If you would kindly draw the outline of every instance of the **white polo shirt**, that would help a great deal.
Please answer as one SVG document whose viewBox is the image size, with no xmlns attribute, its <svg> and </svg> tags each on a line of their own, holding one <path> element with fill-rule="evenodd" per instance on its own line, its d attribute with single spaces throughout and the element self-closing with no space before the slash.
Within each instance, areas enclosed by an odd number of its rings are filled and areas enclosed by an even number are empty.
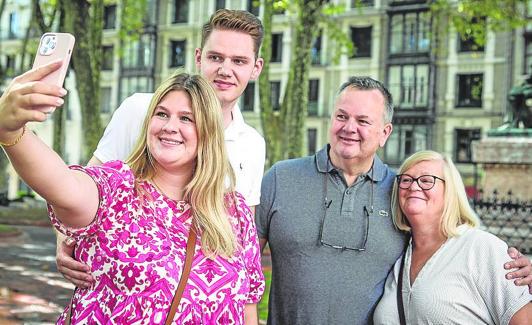
<svg viewBox="0 0 532 325">
<path fill-rule="evenodd" d="M 259 205 L 260 199 L 260 192 L 265 160 L 265 143 L 263 137 L 253 128 L 245 123 L 239 108 L 236 104 L 232 111 L 233 120 L 224 131 L 226 147 L 229 159 L 236 176 L 236 190 L 242 194 L 249 206 Z M 111 120 L 106 128 L 103 136 L 100 140 L 94 156 L 103 162 L 114 160 L 120 160 L 125 161 L 132 151 L 140 134 L 153 94 L 149 93 L 137 93 L 125 99 L 114 113 Z"/>
</svg>

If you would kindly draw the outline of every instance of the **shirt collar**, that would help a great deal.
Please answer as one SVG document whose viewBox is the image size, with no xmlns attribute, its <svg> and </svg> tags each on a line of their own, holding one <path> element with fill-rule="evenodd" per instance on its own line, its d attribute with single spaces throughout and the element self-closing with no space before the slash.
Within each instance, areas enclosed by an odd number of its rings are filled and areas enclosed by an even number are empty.
<svg viewBox="0 0 532 325">
<path fill-rule="evenodd" d="M 329 172 L 329 173 L 334 170 L 339 170 L 332 165 L 332 163 L 326 164 L 329 159 L 329 155 L 330 145 L 328 144 L 315 154 L 316 165 L 318 172 L 322 173 Z M 374 154 L 373 170 L 374 168 L 373 174 L 370 169 L 366 175 L 371 179 L 376 182 L 382 181 L 385 178 L 387 170 L 386 166 L 378 156 Z"/>
<path fill-rule="evenodd" d="M 238 136 L 243 124 L 245 124 L 245 122 L 242 114 L 239 108 L 239 107 L 238 103 L 233 107 L 232 112 L 232 119 L 233 119 L 229 125 L 227 127 L 224 132 L 225 138 L 225 140 L 234 140 L 238 139 Z"/>
</svg>

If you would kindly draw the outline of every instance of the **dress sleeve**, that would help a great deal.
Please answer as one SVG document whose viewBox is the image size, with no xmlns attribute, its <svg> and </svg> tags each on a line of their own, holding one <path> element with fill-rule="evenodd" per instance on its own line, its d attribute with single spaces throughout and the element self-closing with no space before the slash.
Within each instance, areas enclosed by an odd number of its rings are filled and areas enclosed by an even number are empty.
<svg viewBox="0 0 532 325">
<path fill-rule="evenodd" d="M 476 248 L 476 259 L 475 263 L 477 276 L 472 277 L 476 280 L 479 291 L 489 310 L 491 317 L 499 324 L 508 324 L 514 314 L 531 301 L 532 296 L 528 291 L 528 286 L 515 286 L 512 280 L 507 280 L 505 277 L 507 270 L 502 266 L 511 259 L 507 253 L 507 244 L 498 238 L 488 233 L 479 231 L 475 242 Z"/>
<path fill-rule="evenodd" d="M 236 212 L 237 212 L 240 228 L 242 252 L 246 270 L 250 285 L 250 291 L 249 291 L 246 303 L 258 303 L 261 299 L 265 289 L 265 279 L 262 271 L 260 245 L 258 240 L 257 233 L 252 213 L 241 195 L 237 193 Z"/>
<path fill-rule="evenodd" d="M 139 137 L 142 127 L 149 105 L 151 98 L 151 94 L 134 94 L 124 100 L 114 113 L 102 136 L 94 153 L 94 156 L 103 162 L 115 160 L 120 160 L 125 161 L 132 151 Z"/>
<path fill-rule="evenodd" d="M 100 166 L 84 167 L 77 165 L 70 166 L 70 169 L 77 170 L 85 173 L 93 179 L 97 186 L 99 197 L 99 205 L 95 216 L 92 222 L 84 228 L 73 228 L 65 226 L 56 216 L 52 206 L 48 204 L 48 212 L 53 226 L 60 232 L 67 236 L 77 240 L 82 237 L 86 237 L 93 234 L 102 227 L 102 225 L 116 207 L 125 206 L 131 195 L 126 195 L 134 188 L 134 178 L 132 173 L 128 166 L 122 162 L 118 161 L 112 161 Z"/>
</svg>

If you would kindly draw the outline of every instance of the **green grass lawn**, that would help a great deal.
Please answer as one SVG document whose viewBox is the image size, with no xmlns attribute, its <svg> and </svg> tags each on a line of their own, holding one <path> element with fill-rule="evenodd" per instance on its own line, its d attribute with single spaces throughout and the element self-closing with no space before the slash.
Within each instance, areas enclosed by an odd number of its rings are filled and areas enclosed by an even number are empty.
<svg viewBox="0 0 532 325">
<path fill-rule="evenodd" d="M 3 234 L 7 235 L 12 234 L 18 234 L 19 232 L 19 230 L 14 227 L 8 225 L 0 224 L 0 236 Z"/>
<path fill-rule="evenodd" d="M 264 294 L 262 299 L 260 302 L 258 307 L 259 319 L 262 320 L 266 321 L 267 320 L 268 312 L 268 301 L 270 289 L 271 277 L 271 269 L 269 268 L 267 269 L 263 269 L 263 271 L 265 278 L 266 282 L 266 286 Z"/>
</svg>

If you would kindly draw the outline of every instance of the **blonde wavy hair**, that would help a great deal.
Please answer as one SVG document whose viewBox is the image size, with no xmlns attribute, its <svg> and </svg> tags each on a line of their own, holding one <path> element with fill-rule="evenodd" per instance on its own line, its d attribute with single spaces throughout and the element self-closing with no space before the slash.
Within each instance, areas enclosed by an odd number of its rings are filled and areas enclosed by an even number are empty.
<svg viewBox="0 0 532 325">
<path fill-rule="evenodd" d="M 157 174 L 157 168 L 153 164 L 151 154 L 147 142 L 148 129 L 153 115 L 158 104 L 166 94 L 172 91 L 183 91 L 190 97 L 197 133 L 198 141 L 196 163 L 192 178 L 185 188 L 184 193 L 184 200 L 190 203 L 194 227 L 202 234 L 201 238 L 203 251 L 210 256 L 232 256 L 238 247 L 235 235 L 231 224 L 228 218 L 228 203 L 225 199 L 225 194 L 234 192 L 235 176 L 227 157 L 224 136 L 220 103 L 213 88 L 203 77 L 180 72 L 176 72 L 162 83 L 156 90 L 149 106 L 148 112 L 144 121 L 140 137 L 132 153 L 126 161 L 134 173 L 137 182 L 151 180 Z M 136 191 L 142 196 L 141 191 Z"/>
<path fill-rule="evenodd" d="M 398 174 L 401 174 L 420 162 L 437 160 L 443 162 L 443 177 L 445 181 L 444 199 L 444 208 L 441 220 L 440 229 L 447 238 L 457 236 L 457 227 L 463 224 L 467 224 L 473 227 L 478 226 L 478 218 L 473 210 L 469 205 L 462 179 L 457 169 L 451 159 L 447 156 L 434 151 L 427 150 L 416 152 L 405 160 L 399 169 Z M 400 208 L 398 195 L 399 195 L 398 181 L 396 179 L 393 186 L 392 197 L 392 210 L 394 223 L 398 229 L 408 232 L 411 232 L 411 226 Z"/>
</svg>

